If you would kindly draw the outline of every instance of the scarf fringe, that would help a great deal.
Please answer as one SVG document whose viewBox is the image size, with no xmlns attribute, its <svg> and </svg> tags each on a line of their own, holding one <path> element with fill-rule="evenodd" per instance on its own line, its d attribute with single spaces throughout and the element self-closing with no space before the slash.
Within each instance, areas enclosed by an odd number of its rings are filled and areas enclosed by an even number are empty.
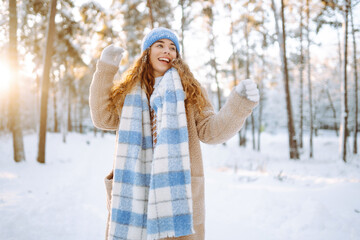
<svg viewBox="0 0 360 240">
<path fill-rule="evenodd" d="M 160 234 L 148 235 L 146 239 L 147 240 L 157 240 L 167 238 L 175 238 L 185 236 L 187 235 L 177 236 L 176 237 L 174 232 L 161 232 Z M 191 234 L 196 234 L 195 233 L 195 231 L 193 227 L 191 230 Z M 189 235 L 190 235 L 190 234 L 186 234 Z"/>
</svg>

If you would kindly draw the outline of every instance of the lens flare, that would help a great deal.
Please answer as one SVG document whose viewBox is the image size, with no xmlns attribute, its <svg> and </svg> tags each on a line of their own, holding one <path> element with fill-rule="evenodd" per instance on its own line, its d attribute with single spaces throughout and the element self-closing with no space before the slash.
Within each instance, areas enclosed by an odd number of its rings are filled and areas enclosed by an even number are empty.
<svg viewBox="0 0 360 240">
<path fill-rule="evenodd" d="M 1 72 L 0 79 L 0 92 L 3 93 L 8 92 L 10 88 L 11 76 L 10 66 L 2 61 L 0 63 L 0 74 Z"/>
</svg>

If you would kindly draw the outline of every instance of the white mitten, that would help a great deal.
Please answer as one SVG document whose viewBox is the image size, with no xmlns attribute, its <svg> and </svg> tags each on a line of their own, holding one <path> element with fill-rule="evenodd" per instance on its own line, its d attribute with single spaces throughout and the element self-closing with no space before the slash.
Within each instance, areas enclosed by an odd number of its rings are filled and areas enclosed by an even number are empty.
<svg viewBox="0 0 360 240">
<path fill-rule="evenodd" d="M 258 102 L 260 98 L 259 91 L 256 84 L 253 80 L 249 79 L 247 79 L 240 81 L 240 82 L 235 88 L 236 92 L 241 96 L 245 97 L 251 101 L 256 102 Z"/>
<path fill-rule="evenodd" d="M 111 44 L 103 49 L 103 50 L 100 57 L 100 61 L 116 66 L 119 66 L 119 64 L 122 58 L 123 54 L 125 50 L 121 47 L 118 47 L 113 44 Z"/>
</svg>

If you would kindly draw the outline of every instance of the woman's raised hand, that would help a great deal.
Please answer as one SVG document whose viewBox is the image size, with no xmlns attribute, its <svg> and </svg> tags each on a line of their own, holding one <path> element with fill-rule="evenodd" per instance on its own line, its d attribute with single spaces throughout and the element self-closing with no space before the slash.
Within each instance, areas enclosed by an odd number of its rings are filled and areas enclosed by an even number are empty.
<svg viewBox="0 0 360 240">
<path fill-rule="evenodd" d="M 125 51 L 122 47 L 118 47 L 113 44 L 111 44 L 103 49 L 103 50 L 100 57 L 100 61 L 116 66 L 119 66 L 121 60 L 124 52 Z"/>
<path fill-rule="evenodd" d="M 239 95 L 245 97 L 251 101 L 256 102 L 258 102 L 260 98 L 259 91 L 256 84 L 253 80 L 249 79 L 247 79 L 240 81 L 240 82 L 235 88 L 235 89 Z"/>
</svg>

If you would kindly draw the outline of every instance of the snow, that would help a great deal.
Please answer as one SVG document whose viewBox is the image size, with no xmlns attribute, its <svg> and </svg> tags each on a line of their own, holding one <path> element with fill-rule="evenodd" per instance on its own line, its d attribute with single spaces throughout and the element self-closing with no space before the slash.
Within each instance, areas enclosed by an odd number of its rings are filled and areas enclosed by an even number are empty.
<svg viewBox="0 0 360 240">
<path fill-rule="evenodd" d="M 338 156 L 338 139 L 333 132 L 322 132 L 314 140 L 314 159 L 306 159 L 307 149 L 303 151 L 301 161 L 288 160 L 287 134 L 281 131 L 275 134 L 263 133 L 262 138 L 262 149 L 261 153 L 251 150 L 251 137 L 246 148 L 238 148 L 236 136 L 224 145 L 202 145 L 205 170 L 206 196 L 206 240 L 233 239 L 328 239 L 360 239 L 360 159 L 354 155 L 347 164 L 343 163 Z M 95 136 L 91 133 L 83 135 L 70 133 L 67 138 L 67 143 L 63 143 L 61 134 L 47 133 L 46 165 L 36 163 L 37 145 L 37 134 L 27 134 L 24 139 L 27 162 L 18 163 L 12 162 L 12 144 L 10 135 L 0 135 L 0 239 L 13 240 L 83 239 L 92 240 L 103 239 L 107 214 L 103 179 L 111 169 L 115 144 L 115 135 L 109 134 Z"/>
</svg>

